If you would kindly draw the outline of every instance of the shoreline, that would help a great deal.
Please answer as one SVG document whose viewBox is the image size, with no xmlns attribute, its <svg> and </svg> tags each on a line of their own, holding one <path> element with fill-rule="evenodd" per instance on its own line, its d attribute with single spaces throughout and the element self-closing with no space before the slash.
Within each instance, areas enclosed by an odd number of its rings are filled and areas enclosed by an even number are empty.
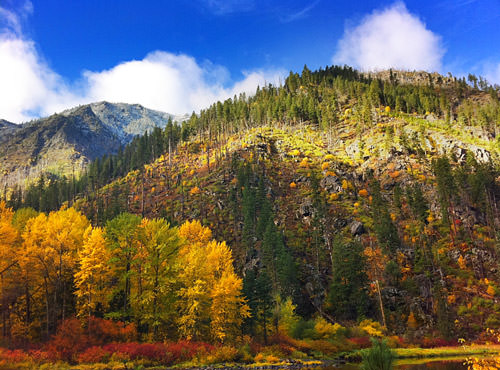
<svg viewBox="0 0 500 370">
<path fill-rule="evenodd" d="M 160 365 L 143 366 L 143 370 L 260 370 L 296 370 L 309 368 L 314 369 L 329 367 L 337 368 L 343 365 L 361 363 L 361 350 L 351 352 L 339 353 L 337 357 L 325 359 L 284 359 L 278 362 L 246 363 L 228 363 L 194 366 L 189 362 L 168 367 Z M 393 349 L 396 362 L 401 363 L 415 362 L 420 363 L 451 360 L 455 361 L 472 357 L 491 357 L 500 356 L 500 344 L 485 344 L 483 345 L 460 346 L 429 348 L 401 348 Z M 0 363 L 0 370 L 42 369 L 78 370 L 105 369 L 128 370 L 135 369 L 137 364 L 132 362 L 114 363 L 113 365 L 109 363 L 77 364 L 72 365 L 68 363 L 44 363 L 34 365 L 21 362 L 17 363 Z"/>
</svg>

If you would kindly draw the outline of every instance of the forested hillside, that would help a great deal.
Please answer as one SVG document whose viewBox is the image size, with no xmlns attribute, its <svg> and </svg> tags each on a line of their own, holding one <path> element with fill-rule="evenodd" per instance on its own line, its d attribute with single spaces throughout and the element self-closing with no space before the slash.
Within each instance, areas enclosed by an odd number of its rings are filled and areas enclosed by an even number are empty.
<svg viewBox="0 0 500 370">
<path fill-rule="evenodd" d="M 283 86 L 263 86 L 251 98 L 243 95 L 215 104 L 178 126 L 172 124 L 137 138 L 117 153 L 93 161 L 80 179 L 43 178 L 24 192 L 17 188 L 2 209 L 2 226 L 13 235 L 1 248 L 6 254 L 2 261 L 2 303 L 4 338 L 45 340 L 55 333 L 59 321 L 75 314 L 88 323 L 94 315 L 134 324 L 140 340 L 192 340 L 242 344 L 250 337 L 261 343 L 287 343 L 289 351 L 330 353 L 366 345 L 366 337 L 386 335 L 401 343 L 450 343 L 459 338 L 481 339 L 485 328 L 500 328 L 500 277 L 498 268 L 500 248 L 500 112 L 499 91 L 472 75 L 466 80 L 420 73 L 389 72 L 372 76 L 344 67 L 330 67 L 312 73 L 305 67 L 301 74 L 290 73 Z M 9 242 L 24 252 L 19 263 L 9 253 Z M 76 224 L 62 224 L 66 212 Z M 63 234 L 72 240 L 71 245 L 59 240 Z M 71 228 L 73 236 L 61 232 Z"/>
</svg>

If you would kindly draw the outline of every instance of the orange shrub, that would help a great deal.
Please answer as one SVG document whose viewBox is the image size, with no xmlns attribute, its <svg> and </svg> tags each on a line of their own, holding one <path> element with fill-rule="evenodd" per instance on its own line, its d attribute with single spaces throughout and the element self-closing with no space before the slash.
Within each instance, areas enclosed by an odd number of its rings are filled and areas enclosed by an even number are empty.
<svg viewBox="0 0 500 370">
<path fill-rule="evenodd" d="M 352 343 L 357 347 L 355 348 L 367 348 L 371 346 L 370 338 L 367 336 L 365 337 L 359 337 L 349 338 L 348 341 Z"/>
<path fill-rule="evenodd" d="M 111 342 L 127 342 L 136 340 L 137 336 L 137 331 L 134 323 L 126 324 L 122 322 L 114 321 L 106 319 L 91 317 L 89 323 L 88 333 L 90 333 L 92 344 L 96 345 L 99 344 L 103 344 Z"/>
<path fill-rule="evenodd" d="M 196 187 L 191 188 L 190 193 L 192 195 L 200 194 L 201 193 L 201 189 L 200 191 L 199 187 L 195 186 Z"/>
<path fill-rule="evenodd" d="M 368 195 L 368 191 L 365 189 L 361 189 L 358 193 L 359 195 L 363 197 L 367 197 Z"/>
<path fill-rule="evenodd" d="M 389 172 L 389 176 L 394 179 L 398 177 L 399 177 L 400 173 L 401 172 L 397 170 L 395 171 Z"/>
<path fill-rule="evenodd" d="M 21 350 L 11 350 L 1 349 L 0 347 L 0 365 L 2 362 L 9 363 L 15 363 L 26 362 L 30 360 L 30 356 L 25 352 Z"/>
</svg>

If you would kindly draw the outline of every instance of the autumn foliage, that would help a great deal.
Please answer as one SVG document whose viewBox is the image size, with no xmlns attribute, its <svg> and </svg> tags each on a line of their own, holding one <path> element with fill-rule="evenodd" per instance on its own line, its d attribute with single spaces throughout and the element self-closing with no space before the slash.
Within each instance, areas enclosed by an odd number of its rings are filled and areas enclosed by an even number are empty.
<svg viewBox="0 0 500 370">
<path fill-rule="evenodd" d="M 114 342 L 126 342 L 136 340 L 169 340 L 181 338 L 214 342 L 222 342 L 234 337 L 249 311 L 242 293 L 242 281 L 234 271 L 231 249 L 225 243 L 213 240 L 210 229 L 202 226 L 198 221 L 186 222 L 180 229 L 173 227 L 163 219 L 139 219 L 135 216 L 124 214 L 119 216 L 104 228 L 92 227 L 86 217 L 72 208 L 63 208 L 48 215 L 35 213 L 27 219 L 22 230 L 15 229 L 12 222 L 14 212 L 2 202 L 0 206 L 0 251 L 3 255 L 0 264 L 4 275 L 2 281 L 11 287 L 15 305 L 7 314 L 12 325 L 3 327 L 4 332 L 19 343 L 46 340 L 48 350 L 58 358 L 69 361 L 75 360 L 74 355 L 88 349 L 87 357 L 103 353 L 88 347 Z M 116 320 L 100 319 L 95 315 L 111 317 Z M 78 318 L 70 318 L 74 311 Z"/>
</svg>

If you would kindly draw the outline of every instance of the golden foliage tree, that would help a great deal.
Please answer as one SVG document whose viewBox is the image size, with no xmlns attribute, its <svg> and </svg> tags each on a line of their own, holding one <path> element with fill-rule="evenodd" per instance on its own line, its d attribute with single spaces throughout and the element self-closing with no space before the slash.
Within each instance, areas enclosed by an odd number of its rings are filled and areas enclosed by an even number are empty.
<svg viewBox="0 0 500 370">
<path fill-rule="evenodd" d="M 112 271 L 109 263 L 110 253 L 106 247 L 106 243 L 103 229 L 98 227 L 92 228 L 90 225 L 85 232 L 83 246 L 78 252 L 79 269 L 75 274 L 75 294 L 77 298 L 77 314 L 81 317 L 89 317 L 94 314 L 99 306 L 103 309 L 107 306 L 110 293 L 110 281 L 112 277 Z"/>
<path fill-rule="evenodd" d="M 16 259 L 19 237 L 17 229 L 12 225 L 13 211 L 7 207 L 4 201 L 0 201 L 0 296 L 0 301 L 2 313 L 2 334 L 4 337 L 9 335 L 7 316 L 11 315 L 8 308 L 12 305 L 12 301 L 17 292 L 9 292 L 16 283 L 16 277 L 17 257 Z"/>
<path fill-rule="evenodd" d="M 185 239 L 185 243 L 180 252 L 179 262 L 182 267 L 179 274 L 179 279 L 182 286 L 180 293 L 180 301 L 181 315 L 178 322 L 181 335 L 188 339 L 199 339 L 208 336 L 212 339 L 223 342 L 232 336 L 237 328 L 241 325 L 243 319 L 249 315 L 249 309 L 241 295 L 242 281 L 234 272 L 232 254 L 225 242 L 219 243 L 214 240 L 210 241 L 211 233 L 209 229 L 202 226 L 197 220 L 183 224 L 178 233 Z"/>
<path fill-rule="evenodd" d="M 58 211 L 52 212 L 47 216 L 43 213 L 36 217 L 28 220 L 23 234 L 24 248 L 23 264 L 30 278 L 41 282 L 45 296 L 46 326 L 47 337 L 58 320 L 65 318 L 71 296 L 73 275 L 76 268 L 78 250 L 83 244 L 84 234 L 89 224 L 86 217 L 72 208 L 63 208 Z"/>
</svg>

